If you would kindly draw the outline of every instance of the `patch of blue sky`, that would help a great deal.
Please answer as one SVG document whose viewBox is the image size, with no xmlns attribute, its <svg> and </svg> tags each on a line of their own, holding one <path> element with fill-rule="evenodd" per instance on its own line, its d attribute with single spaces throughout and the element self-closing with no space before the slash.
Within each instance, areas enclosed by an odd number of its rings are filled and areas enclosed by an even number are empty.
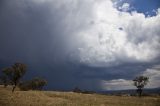
<svg viewBox="0 0 160 106">
<path fill-rule="evenodd" d="M 117 6 L 116 6 L 118 10 L 123 11 L 123 9 L 119 7 L 121 7 L 125 4 L 123 3 L 128 3 L 130 8 L 127 10 L 128 12 L 137 11 L 139 13 L 143 13 L 147 16 L 154 16 L 158 13 L 156 13 L 158 8 L 160 8 L 160 0 L 116 0 L 114 2 L 116 1 L 117 5 L 116 3 Z"/>
</svg>

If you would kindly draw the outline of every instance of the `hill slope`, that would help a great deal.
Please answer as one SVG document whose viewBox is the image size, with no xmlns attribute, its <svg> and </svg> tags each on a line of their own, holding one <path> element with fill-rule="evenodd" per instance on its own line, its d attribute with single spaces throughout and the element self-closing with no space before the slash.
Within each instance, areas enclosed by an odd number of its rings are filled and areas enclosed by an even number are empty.
<svg viewBox="0 0 160 106">
<path fill-rule="evenodd" d="M 114 96 L 110 96 L 94 94 L 81 94 L 70 92 L 65 92 L 47 91 L 16 91 L 13 93 L 9 90 L 0 87 L 0 106 L 160 106 L 160 98 L 158 97 L 144 97 L 140 98 L 136 97 L 126 97 Z"/>
</svg>

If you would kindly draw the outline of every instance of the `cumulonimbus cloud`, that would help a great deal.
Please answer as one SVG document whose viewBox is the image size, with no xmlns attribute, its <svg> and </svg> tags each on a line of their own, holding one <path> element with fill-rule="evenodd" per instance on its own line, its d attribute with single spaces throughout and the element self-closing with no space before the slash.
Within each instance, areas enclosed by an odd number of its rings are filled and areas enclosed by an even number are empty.
<svg viewBox="0 0 160 106">
<path fill-rule="evenodd" d="M 30 0 L 28 1 L 22 1 L 16 3 L 27 4 L 27 2 L 36 4 L 36 6 L 43 5 L 48 6 L 49 10 L 49 15 L 48 19 L 51 25 L 50 26 L 54 28 L 55 25 L 52 25 L 52 18 L 57 20 L 56 23 L 58 27 L 62 36 L 61 38 L 64 39 L 63 45 L 64 43 L 67 52 L 70 56 L 70 58 L 75 59 L 80 62 L 92 66 L 101 66 L 105 67 L 117 65 L 125 63 L 143 62 L 147 62 L 156 61 L 156 58 L 160 56 L 160 12 L 157 11 L 157 16 L 147 17 L 142 13 L 139 13 L 135 11 L 127 12 L 129 8 L 129 4 L 125 3 L 122 6 L 122 11 L 118 10 L 112 0 L 69 0 Z"/>
<path fill-rule="evenodd" d="M 111 2 L 114 0 L 15 0 L 5 1 L 7 0 L 2 0 L 1 19 L 1 34 L 2 32 L 0 61 L 14 62 L 18 60 L 32 64 L 33 68 L 38 67 L 34 70 L 45 70 L 49 67 L 51 68 L 47 70 L 62 70 L 67 80 L 69 77 L 73 78 L 72 73 L 68 78 L 68 73 L 76 72 L 77 69 L 81 72 L 82 80 L 86 73 L 86 77 L 90 80 L 85 84 L 89 86 L 95 77 L 99 80 L 104 80 L 104 83 L 110 85 L 110 89 L 115 89 L 111 86 L 120 83 L 118 86 L 122 85 L 130 89 L 130 81 L 126 80 L 126 76 L 133 76 L 137 73 L 138 74 L 147 69 L 143 68 L 138 69 L 138 67 L 146 67 L 139 64 L 136 66 L 129 63 L 149 62 L 153 65 L 159 59 L 160 53 L 160 9 L 156 10 L 157 14 L 155 16 L 149 17 L 135 11 L 130 12 L 130 5 L 126 3 L 121 6 L 123 7 L 114 6 L 118 4 Z M 86 71 L 84 67 L 73 69 L 68 68 L 60 69 L 64 65 L 60 63 L 66 63 L 65 58 L 68 62 L 69 59 L 77 64 L 77 61 L 90 67 Z M 154 71 L 154 69 L 148 69 L 147 73 L 154 72 L 156 76 L 159 71 Z M 61 72 L 57 71 L 57 74 L 54 74 L 56 79 L 59 74 L 61 79 Z M 110 66 L 114 66 L 117 65 L 121 65 L 115 68 Z M 108 76 L 110 81 L 106 82 Z M 120 72 L 122 76 L 118 76 Z M 68 80 L 69 84 L 72 80 Z M 74 78 L 77 78 L 78 73 Z M 79 82 L 86 82 L 86 80 Z M 98 83 L 98 80 L 95 85 Z"/>
<path fill-rule="evenodd" d="M 82 0 L 80 5 L 75 9 L 69 9 L 68 14 L 65 21 L 69 28 L 73 28 L 74 26 L 74 31 L 70 34 L 71 39 L 70 48 L 73 44 L 73 51 L 78 51 L 79 57 L 80 62 L 93 66 L 111 66 L 116 65 L 127 62 L 129 63 L 140 62 L 148 62 L 155 61 L 155 59 L 160 56 L 160 33 L 159 29 L 160 25 L 160 15 L 157 11 L 157 16 L 147 17 L 142 13 L 134 11 L 130 13 L 125 11 L 119 11 L 118 9 L 114 8 L 113 4 L 111 0 L 99 0 L 101 1 L 94 0 L 86 1 L 88 2 Z M 86 4 L 92 4 L 88 6 L 89 7 L 84 8 Z M 129 5 L 126 7 L 129 8 Z M 75 10 L 76 12 L 72 11 Z"/>
</svg>

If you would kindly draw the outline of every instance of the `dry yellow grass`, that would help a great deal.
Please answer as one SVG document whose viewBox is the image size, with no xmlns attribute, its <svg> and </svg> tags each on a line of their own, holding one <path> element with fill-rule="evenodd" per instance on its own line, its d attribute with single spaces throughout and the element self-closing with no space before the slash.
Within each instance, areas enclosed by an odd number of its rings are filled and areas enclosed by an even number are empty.
<svg viewBox="0 0 160 106">
<path fill-rule="evenodd" d="M 81 94 L 70 92 L 65 92 L 47 91 L 15 91 L 13 94 L 10 90 L 0 87 L 0 106 L 160 106 L 160 98 L 158 97 L 144 97 L 140 98 L 136 97 L 126 97 L 114 96 L 110 96 L 94 94 Z"/>
</svg>

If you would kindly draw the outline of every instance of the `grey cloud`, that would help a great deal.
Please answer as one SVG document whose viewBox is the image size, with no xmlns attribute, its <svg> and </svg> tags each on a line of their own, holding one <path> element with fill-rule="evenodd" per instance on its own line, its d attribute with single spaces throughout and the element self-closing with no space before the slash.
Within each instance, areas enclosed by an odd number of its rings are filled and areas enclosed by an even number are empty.
<svg viewBox="0 0 160 106">
<path fill-rule="evenodd" d="M 157 63 L 153 62 L 143 62 L 135 61 L 134 58 L 127 58 L 127 53 L 123 50 L 118 49 L 120 44 L 122 48 L 126 45 L 121 45 L 123 42 L 123 34 L 126 29 L 129 36 L 132 32 L 128 29 L 121 28 L 124 30 L 119 30 L 119 25 L 115 27 L 114 25 L 111 25 L 104 19 L 107 16 L 103 16 L 97 17 L 96 13 L 97 14 L 101 14 L 95 10 L 97 10 L 99 5 L 103 5 L 100 7 L 104 7 L 103 3 L 104 1 L 99 2 L 96 0 L 87 1 L 85 0 L 67 0 L 69 1 L 64 0 L 58 1 L 60 0 L 15 0 L 13 1 L 1 0 L 0 7 L 0 49 L 0 68 L 2 68 L 12 64 L 17 61 L 23 62 L 28 65 L 28 71 L 26 79 L 32 78 L 34 76 L 41 76 L 46 78 L 49 82 L 48 88 L 51 89 L 70 90 L 77 85 L 83 89 L 96 90 L 101 90 L 101 86 L 100 84 L 102 80 L 112 80 L 113 78 L 120 79 L 126 78 L 126 80 L 129 80 L 138 74 Z M 136 47 L 137 42 L 144 43 L 146 42 L 152 44 L 155 38 L 156 43 L 158 43 L 154 45 L 159 45 L 156 38 L 159 34 L 158 30 L 159 22 L 153 31 L 149 27 L 149 31 L 146 40 L 144 36 L 133 37 L 128 37 L 127 40 L 131 40 Z M 120 38 L 111 36 L 112 34 L 112 27 L 116 33 L 116 34 L 120 34 Z M 149 34 L 152 34 L 152 32 L 157 32 L 156 33 L 151 42 Z M 122 41 L 117 44 L 118 47 L 115 47 L 114 43 L 120 41 L 122 36 Z M 158 47 L 153 50 L 158 51 L 159 46 L 150 46 L 153 47 Z M 104 28 L 102 26 L 107 24 L 108 26 Z M 109 28 L 107 33 L 105 28 Z M 119 51 L 116 53 L 113 51 L 115 50 Z M 113 9 L 113 13 L 117 10 Z M 111 16 L 115 14 L 108 14 Z M 108 61 L 112 61 L 109 64 Z M 140 26 L 138 25 L 132 25 L 135 26 Z M 101 34 L 101 37 L 98 36 Z M 142 34 L 145 32 L 144 30 Z"/>
</svg>

